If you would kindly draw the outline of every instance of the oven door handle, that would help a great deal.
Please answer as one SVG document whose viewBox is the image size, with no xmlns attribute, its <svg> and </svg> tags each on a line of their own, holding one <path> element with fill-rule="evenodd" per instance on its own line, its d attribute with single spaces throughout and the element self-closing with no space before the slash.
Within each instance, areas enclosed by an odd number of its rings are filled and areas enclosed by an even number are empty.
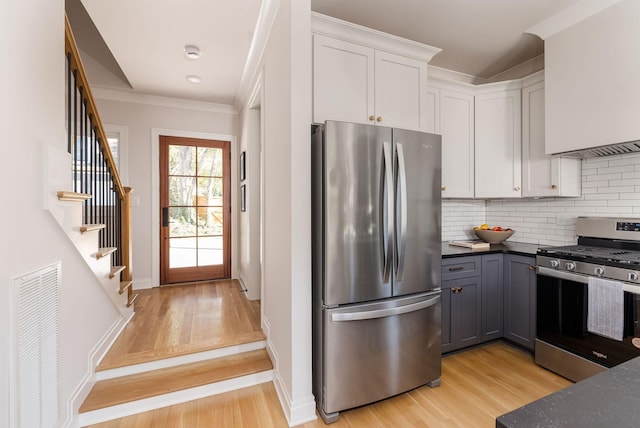
<svg viewBox="0 0 640 428">
<path fill-rule="evenodd" d="M 581 275 L 569 272 L 561 271 L 554 269 L 541 266 L 537 266 L 537 274 L 555 278 L 563 279 L 581 283 L 586 284 L 588 283 L 588 276 Z"/>
</svg>

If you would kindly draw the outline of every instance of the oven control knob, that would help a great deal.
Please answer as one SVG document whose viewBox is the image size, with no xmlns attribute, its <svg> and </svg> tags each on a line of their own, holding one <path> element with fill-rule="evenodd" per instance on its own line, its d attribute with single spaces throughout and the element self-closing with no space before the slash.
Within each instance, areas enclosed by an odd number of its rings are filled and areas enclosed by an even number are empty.
<svg viewBox="0 0 640 428">
<path fill-rule="evenodd" d="M 602 276 L 604 273 L 605 269 L 602 267 L 597 267 L 594 269 L 594 273 L 599 276 Z"/>
<path fill-rule="evenodd" d="M 567 262 L 565 265 L 565 269 L 569 271 L 573 271 L 575 268 L 575 263 L 571 262 Z"/>
<path fill-rule="evenodd" d="M 630 272 L 629 274 L 628 272 L 628 280 L 631 281 L 637 281 L 638 279 L 638 273 L 634 272 Z"/>
<path fill-rule="evenodd" d="M 558 260 L 550 260 L 550 266 L 553 268 L 558 268 L 560 264 Z"/>
</svg>

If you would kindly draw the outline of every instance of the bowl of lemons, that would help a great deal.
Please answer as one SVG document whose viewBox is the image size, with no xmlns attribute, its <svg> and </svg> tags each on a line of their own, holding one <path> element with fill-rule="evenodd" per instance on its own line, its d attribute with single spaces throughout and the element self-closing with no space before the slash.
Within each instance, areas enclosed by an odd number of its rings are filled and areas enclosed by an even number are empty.
<svg viewBox="0 0 640 428">
<path fill-rule="evenodd" d="M 492 244 L 497 244 L 501 243 L 511 237 L 515 232 L 515 231 L 509 228 L 504 229 L 500 226 L 494 226 L 492 227 L 487 224 L 483 224 L 477 227 L 474 227 L 473 231 L 478 238 L 485 242 Z"/>
</svg>

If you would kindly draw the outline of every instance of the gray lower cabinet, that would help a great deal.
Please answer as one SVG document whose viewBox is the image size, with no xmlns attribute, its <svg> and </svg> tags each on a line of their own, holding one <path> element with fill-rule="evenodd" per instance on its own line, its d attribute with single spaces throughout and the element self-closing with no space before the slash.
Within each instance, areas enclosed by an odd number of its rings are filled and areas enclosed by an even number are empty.
<svg viewBox="0 0 640 428">
<path fill-rule="evenodd" d="M 469 256 L 442 260 L 442 353 L 481 343 L 481 256 Z"/>
<path fill-rule="evenodd" d="M 481 293 L 482 299 L 481 303 L 482 319 L 482 342 L 498 339 L 503 337 L 503 303 L 504 299 L 503 294 L 503 254 L 491 254 L 487 255 L 483 255 L 481 261 L 482 280 L 481 285 Z"/>
<path fill-rule="evenodd" d="M 466 256 L 443 259 L 442 266 L 442 352 L 444 353 L 503 337 L 527 348 L 533 350 L 535 334 L 536 282 L 535 257 L 510 254 L 495 253 L 478 256 Z"/>
<path fill-rule="evenodd" d="M 531 350 L 534 349 L 536 305 L 536 284 L 535 257 L 530 257 L 518 255 L 504 254 L 504 337 Z"/>
</svg>

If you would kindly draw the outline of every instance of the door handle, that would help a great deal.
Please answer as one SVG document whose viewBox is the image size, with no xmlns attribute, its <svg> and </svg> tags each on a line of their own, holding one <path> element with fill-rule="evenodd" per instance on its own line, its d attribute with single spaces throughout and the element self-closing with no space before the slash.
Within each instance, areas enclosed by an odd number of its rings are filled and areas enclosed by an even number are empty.
<svg viewBox="0 0 640 428">
<path fill-rule="evenodd" d="M 169 208 L 167 207 L 163 207 L 162 210 L 162 226 L 164 227 L 168 227 L 169 223 Z"/>
<path fill-rule="evenodd" d="M 339 313 L 335 313 L 331 315 L 331 321 L 335 322 L 346 321 L 353 321 L 364 320 L 387 317 L 391 316 L 404 314 L 417 311 L 434 305 L 440 302 L 440 296 L 435 296 L 435 297 L 422 301 L 402 306 L 395 307 L 370 311 Z"/>
<path fill-rule="evenodd" d="M 387 190 L 387 203 L 385 208 L 387 213 L 387 244 L 383 274 L 383 282 L 387 283 L 389 279 L 394 257 L 393 251 L 394 245 L 394 226 L 394 219 L 395 213 L 393 209 L 392 209 L 395 198 L 395 193 L 393 183 L 394 179 L 393 174 L 393 167 L 391 149 L 391 144 L 388 142 L 383 142 L 384 167 L 385 183 Z M 382 199 L 380 203 L 385 203 Z"/>
<path fill-rule="evenodd" d="M 408 206 L 407 197 L 407 185 L 405 161 L 402 143 L 397 143 L 396 145 L 398 166 L 398 178 L 400 198 L 400 218 L 396 220 L 399 222 L 400 229 L 396 237 L 399 242 L 397 246 L 398 261 L 397 270 L 397 280 L 401 281 L 403 277 L 404 263 L 405 260 L 406 246 Z"/>
</svg>

